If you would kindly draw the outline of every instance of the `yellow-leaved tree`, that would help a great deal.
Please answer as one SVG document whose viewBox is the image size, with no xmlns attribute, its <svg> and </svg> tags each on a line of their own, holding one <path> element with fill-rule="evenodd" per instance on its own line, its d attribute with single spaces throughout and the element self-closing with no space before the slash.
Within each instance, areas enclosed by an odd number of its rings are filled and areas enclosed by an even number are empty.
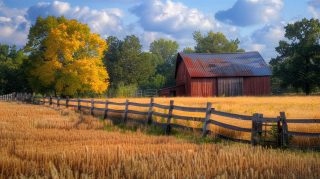
<svg viewBox="0 0 320 179">
<path fill-rule="evenodd" d="M 46 91 L 50 90 L 59 95 L 71 95 L 91 93 L 95 93 L 100 94 L 106 91 L 109 85 L 109 77 L 105 67 L 102 61 L 104 52 L 107 48 L 107 42 L 98 35 L 90 32 L 90 28 L 86 25 L 82 24 L 75 20 L 68 20 L 62 17 L 55 22 L 52 22 L 52 20 L 44 19 L 48 28 L 48 23 L 53 27 L 45 30 L 49 31 L 42 39 L 38 48 L 33 48 L 31 51 L 35 57 L 34 63 L 38 63 L 31 65 L 30 75 L 39 82 L 32 81 L 37 85 L 38 84 L 42 86 L 42 91 Z M 32 47 L 37 47 L 34 42 Z M 56 17 L 47 17 L 51 19 Z M 29 33 L 29 41 L 31 39 Z M 32 59 L 29 60 L 32 64 Z M 42 55 L 37 55 L 39 53 Z"/>
</svg>

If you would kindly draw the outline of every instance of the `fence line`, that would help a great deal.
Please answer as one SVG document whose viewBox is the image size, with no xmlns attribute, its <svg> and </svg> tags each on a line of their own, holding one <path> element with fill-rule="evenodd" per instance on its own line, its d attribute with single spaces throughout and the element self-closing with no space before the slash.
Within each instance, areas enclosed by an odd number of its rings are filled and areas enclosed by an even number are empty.
<svg viewBox="0 0 320 179">
<path fill-rule="evenodd" d="M 303 124 L 320 124 L 320 119 L 286 119 L 285 112 L 280 112 L 280 115 L 274 118 L 267 118 L 260 114 L 256 113 L 251 116 L 235 114 L 216 110 L 212 107 L 212 103 L 208 102 L 206 108 L 192 107 L 186 107 L 174 105 L 174 100 L 171 100 L 169 105 L 166 105 L 155 103 L 153 98 L 150 99 L 150 103 L 143 103 L 131 102 L 127 99 L 124 103 L 114 102 L 107 100 L 105 102 L 100 101 L 81 99 L 71 99 L 67 98 L 63 99 L 59 97 L 48 97 L 38 98 L 26 93 L 14 93 L 0 96 L 0 100 L 11 101 L 18 101 L 29 102 L 35 104 L 43 104 L 56 105 L 57 107 L 64 106 L 68 108 L 71 107 L 76 108 L 79 112 L 83 109 L 89 110 L 91 115 L 94 115 L 94 111 L 100 111 L 104 112 L 104 119 L 108 119 L 108 112 L 119 113 L 123 115 L 122 122 L 126 123 L 128 119 L 128 114 L 133 114 L 145 116 L 146 120 L 141 123 L 148 124 L 161 125 L 164 129 L 165 134 L 169 135 L 172 128 L 179 128 L 197 130 L 201 132 L 204 138 L 207 134 L 213 134 L 223 139 L 231 140 L 237 142 L 251 143 L 253 145 L 264 144 L 267 142 L 272 142 L 277 146 L 285 147 L 289 145 L 289 136 L 320 137 L 320 133 L 311 133 L 292 131 L 288 131 L 288 123 Z M 251 140 L 247 140 L 228 137 L 214 132 L 208 129 L 208 124 L 210 124 L 235 131 L 251 133 Z M 228 124 L 211 119 L 212 114 L 219 116 L 227 117 L 236 120 L 252 121 L 252 128 L 245 128 Z M 276 141 L 268 141 L 264 139 L 267 137 L 262 135 L 267 134 L 268 130 L 263 130 L 263 126 L 268 126 L 275 127 L 277 131 Z M 202 128 L 194 128 L 180 124 L 172 123 L 172 119 L 177 119 L 187 121 L 193 121 L 202 122 Z M 178 115 L 173 114 L 174 111 L 197 112 L 203 113 L 204 118 Z M 147 108 L 147 111 L 138 111 L 129 109 L 129 106 L 133 106 Z M 153 116 L 161 117 L 166 119 L 165 123 L 160 123 L 153 120 Z M 168 110 L 168 113 L 161 113 L 154 110 L 156 108 Z M 115 109 L 111 109 L 110 106 L 121 106 L 125 108 L 123 110 Z M 95 104 L 105 104 L 104 108 L 95 107 Z M 87 102 L 87 106 L 80 105 Z M 69 103 L 72 102 L 78 103 L 75 105 Z M 141 122 L 141 120 L 133 120 L 136 122 Z"/>
</svg>

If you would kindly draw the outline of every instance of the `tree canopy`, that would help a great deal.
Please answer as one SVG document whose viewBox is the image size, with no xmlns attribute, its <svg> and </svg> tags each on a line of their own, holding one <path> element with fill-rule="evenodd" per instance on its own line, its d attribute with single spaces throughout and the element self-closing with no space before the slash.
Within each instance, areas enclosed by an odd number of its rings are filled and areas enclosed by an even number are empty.
<svg viewBox="0 0 320 179">
<path fill-rule="evenodd" d="M 273 71 L 273 75 L 280 80 L 281 86 L 286 87 L 291 86 L 296 89 L 302 89 L 307 95 L 311 93 L 313 89 L 320 86 L 320 26 L 319 19 L 303 19 L 292 24 L 288 24 L 285 28 L 285 35 L 286 39 L 279 42 L 279 46 L 275 48 L 279 55 L 270 61 Z"/>
<path fill-rule="evenodd" d="M 102 61 L 102 58 L 107 47 L 106 41 L 101 38 L 98 34 L 91 33 L 89 27 L 74 20 L 68 20 L 63 17 L 58 18 L 49 16 L 46 19 L 38 18 L 36 23 L 31 27 L 29 36 L 28 37 L 29 40 L 25 49 L 31 53 L 28 61 L 29 63 L 29 76 L 31 86 L 34 91 L 50 93 L 54 93 L 60 95 L 71 95 L 87 93 L 93 93 L 102 94 L 108 87 L 109 83 L 108 81 L 109 77 L 105 67 Z"/>
<path fill-rule="evenodd" d="M 28 88 L 27 81 L 25 75 L 24 63 L 27 57 L 24 53 L 23 50 L 17 50 L 16 46 L 11 46 L 4 44 L 0 44 L 0 94 L 3 94 L 13 92 L 25 92 L 30 91 L 29 86 Z"/>
<path fill-rule="evenodd" d="M 126 85 L 135 85 L 142 86 L 149 82 L 150 77 L 154 75 L 156 66 L 160 61 L 159 57 L 151 53 L 146 52 L 142 52 L 142 46 L 138 37 L 132 35 L 124 38 L 124 40 L 120 40 L 116 37 L 110 36 L 107 40 L 110 45 L 110 47 L 105 55 L 106 60 L 105 61 L 111 76 L 110 80 L 113 88 L 118 88 L 116 87 L 120 85 L 122 88 Z"/>
<path fill-rule="evenodd" d="M 243 52 L 244 50 L 239 48 L 239 43 L 241 42 L 237 39 L 233 40 L 228 40 L 223 33 L 219 32 L 215 33 L 211 31 L 209 31 L 206 35 L 202 35 L 200 31 L 197 31 L 193 33 L 193 37 L 196 43 L 195 50 L 196 53 L 218 53 L 237 52 Z"/>
</svg>

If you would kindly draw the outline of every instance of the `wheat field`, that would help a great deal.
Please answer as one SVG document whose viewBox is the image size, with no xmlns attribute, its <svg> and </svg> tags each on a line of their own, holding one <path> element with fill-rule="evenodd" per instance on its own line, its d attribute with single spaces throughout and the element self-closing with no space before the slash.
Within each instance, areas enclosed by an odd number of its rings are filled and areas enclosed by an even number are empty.
<svg viewBox="0 0 320 179">
<path fill-rule="evenodd" d="M 0 102 L 0 178 L 120 178 L 241 178 L 320 178 L 320 154 L 316 152 L 305 152 L 270 149 L 241 144 L 220 143 L 200 144 L 191 143 L 187 141 L 170 136 L 151 136 L 139 131 L 135 132 L 116 130 L 105 130 L 105 125 L 112 125 L 107 122 L 100 121 L 90 116 L 84 116 L 67 109 L 55 109 L 47 107 L 23 104 Z"/>
</svg>

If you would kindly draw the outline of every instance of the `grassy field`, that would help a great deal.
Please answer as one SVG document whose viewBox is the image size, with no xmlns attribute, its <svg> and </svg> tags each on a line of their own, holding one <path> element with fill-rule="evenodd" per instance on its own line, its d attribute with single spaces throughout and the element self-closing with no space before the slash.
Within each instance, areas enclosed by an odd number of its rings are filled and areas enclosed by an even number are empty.
<svg viewBox="0 0 320 179">
<path fill-rule="evenodd" d="M 279 116 L 279 113 L 283 111 L 286 113 L 286 117 L 290 119 L 320 119 L 320 96 L 288 96 L 284 97 L 224 97 L 202 98 L 194 98 L 186 97 L 178 98 L 155 98 L 155 103 L 169 105 L 169 101 L 172 99 L 174 100 L 175 105 L 193 107 L 206 107 L 206 102 L 212 102 L 213 106 L 216 110 L 238 114 L 251 115 L 255 113 L 261 113 L 266 117 L 275 117 Z M 232 131 L 213 125 L 209 125 L 209 129 L 215 132 L 231 137 L 250 140 L 251 133 Z M 320 133 L 320 124 L 289 124 L 289 130 L 293 131 L 315 133 Z M 252 124 L 251 121 L 236 120 L 231 118 L 212 115 L 211 118 L 220 122 L 246 128 L 251 128 Z M 298 137 L 294 137 L 290 140 L 294 145 L 301 146 L 320 146 L 320 138 Z M 174 123 L 177 123 L 198 128 L 202 127 L 202 122 L 188 122 L 181 120 L 173 120 Z M 205 117 L 204 113 L 198 113 L 174 111 L 174 114 L 188 116 L 201 117 Z M 130 102 L 148 103 L 150 102 L 150 98 L 129 98 Z M 142 111 L 146 111 L 148 108 L 134 107 L 129 107 L 130 109 Z M 127 99 L 114 98 L 108 100 L 116 102 L 123 102 Z M 166 113 L 169 111 L 155 108 L 158 112 Z M 123 107 L 111 106 L 111 108 L 118 109 L 123 109 Z M 105 107 L 102 105 L 95 105 L 99 107 Z M 160 121 L 164 119 L 158 118 L 156 120 Z M 84 103 L 81 105 L 85 105 L 89 103 Z M 103 99 L 95 99 L 99 101 Z M 137 117 L 141 119 L 141 116 Z"/>
<path fill-rule="evenodd" d="M 191 142 L 173 137 L 147 135 L 143 132 L 131 132 L 112 127 L 107 123 L 88 116 L 82 116 L 70 110 L 64 109 L 58 110 L 42 106 L 0 102 L 0 178 L 21 178 L 25 177 L 42 178 L 187 178 L 283 178 L 320 178 L 320 154 L 315 152 L 284 151 L 239 144 L 221 143 L 196 144 Z"/>
</svg>

